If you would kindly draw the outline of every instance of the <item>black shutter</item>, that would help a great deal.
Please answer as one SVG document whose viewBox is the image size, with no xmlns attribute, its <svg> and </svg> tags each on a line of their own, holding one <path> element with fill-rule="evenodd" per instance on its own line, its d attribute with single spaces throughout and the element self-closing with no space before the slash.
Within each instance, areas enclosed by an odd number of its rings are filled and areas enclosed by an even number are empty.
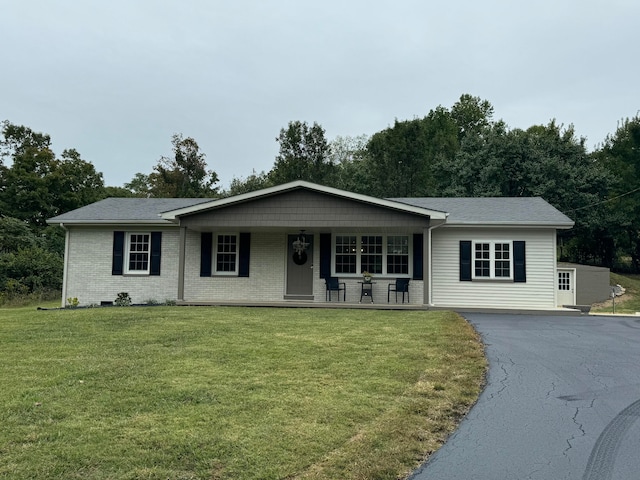
<svg viewBox="0 0 640 480">
<path fill-rule="evenodd" d="M 112 264 L 112 275 L 123 275 L 124 249 L 125 232 L 121 231 L 114 231 L 113 243 Z"/>
<path fill-rule="evenodd" d="M 460 281 L 472 281 L 472 264 L 471 260 L 472 254 L 472 241 L 460 241 Z"/>
<path fill-rule="evenodd" d="M 249 277 L 250 259 L 250 238 L 251 234 L 247 232 L 241 232 L 239 235 L 239 268 L 238 277 Z"/>
<path fill-rule="evenodd" d="M 161 259 L 161 248 L 162 232 L 151 232 L 151 244 L 150 275 L 160 275 Z"/>
<path fill-rule="evenodd" d="M 319 235 L 320 245 L 320 278 L 327 278 L 331 276 L 331 233 L 322 233 Z"/>
<path fill-rule="evenodd" d="M 526 262 L 525 245 L 525 241 L 513 241 L 514 259 L 514 282 L 526 282 Z"/>
<path fill-rule="evenodd" d="M 423 234 L 413 234 L 413 280 L 423 280 Z"/>
<path fill-rule="evenodd" d="M 212 232 L 201 232 L 201 254 L 200 277 L 210 277 L 212 272 L 212 258 L 213 236 Z"/>
</svg>

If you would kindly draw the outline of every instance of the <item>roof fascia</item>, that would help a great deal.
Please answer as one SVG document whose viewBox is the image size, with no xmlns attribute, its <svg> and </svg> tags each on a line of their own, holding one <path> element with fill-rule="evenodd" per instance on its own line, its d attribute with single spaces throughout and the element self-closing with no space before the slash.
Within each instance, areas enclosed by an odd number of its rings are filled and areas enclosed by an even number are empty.
<svg viewBox="0 0 640 480">
<path fill-rule="evenodd" d="M 566 223 L 544 222 L 529 222 L 525 223 L 519 222 L 487 222 L 475 221 L 463 222 L 459 221 L 457 222 L 447 222 L 446 226 L 454 228 L 459 227 L 468 227 L 470 226 L 479 227 L 483 226 L 488 227 L 509 227 L 532 228 L 545 228 L 568 229 L 572 228 L 574 226 L 574 222 Z"/>
<path fill-rule="evenodd" d="M 192 206 L 165 212 L 161 214 L 162 218 L 169 221 L 176 222 L 179 217 L 207 210 L 220 208 L 231 205 L 278 194 L 299 189 L 304 189 L 383 207 L 430 217 L 435 220 L 446 220 L 448 213 L 414 206 L 403 203 L 350 192 L 330 187 L 323 186 L 305 181 L 295 181 L 284 184 L 227 198 L 199 204 Z"/>
<path fill-rule="evenodd" d="M 72 226 L 107 226 L 130 225 L 159 226 L 157 227 L 174 227 L 177 226 L 173 223 L 163 220 L 155 221 L 157 220 L 75 220 L 53 221 L 46 220 L 49 225 Z"/>
</svg>

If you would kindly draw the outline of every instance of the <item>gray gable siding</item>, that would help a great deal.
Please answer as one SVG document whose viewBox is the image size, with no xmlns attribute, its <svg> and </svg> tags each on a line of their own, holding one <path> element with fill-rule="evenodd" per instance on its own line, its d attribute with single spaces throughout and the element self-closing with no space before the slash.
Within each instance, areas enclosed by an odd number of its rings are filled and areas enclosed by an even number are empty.
<svg viewBox="0 0 640 480">
<path fill-rule="evenodd" d="M 302 190 L 297 190 L 221 208 L 181 217 L 180 225 L 195 229 L 255 227 L 276 227 L 299 228 L 309 227 L 324 228 L 361 228 L 373 227 L 377 230 L 388 228 L 402 228 L 421 229 L 429 225 L 429 217 L 380 207 L 317 192 Z"/>
</svg>

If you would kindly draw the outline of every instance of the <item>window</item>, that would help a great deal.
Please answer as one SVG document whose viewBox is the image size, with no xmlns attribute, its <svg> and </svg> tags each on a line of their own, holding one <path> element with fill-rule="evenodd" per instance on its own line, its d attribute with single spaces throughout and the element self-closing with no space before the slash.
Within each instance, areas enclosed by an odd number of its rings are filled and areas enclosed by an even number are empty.
<svg viewBox="0 0 640 480">
<path fill-rule="evenodd" d="M 409 274 L 409 240 L 408 236 L 389 236 L 387 239 L 387 274 Z"/>
<path fill-rule="evenodd" d="M 460 240 L 459 281 L 465 281 L 482 280 L 486 279 L 493 280 L 510 280 L 516 283 L 526 283 L 526 242 L 521 240 L 513 241 L 482 241 Z"/>
<path fill-rule="evenodd" d="M 335 271 L 339 274 L 356 274 L 357 258 L 358 258 L 357 253 L 356 236 L 335 236 Z"/>
<path fill-rule="evenodd" d="M 361 271 L 366 271 L 373 274 L 382 274 L 383 270 L 383 257 L 382 236 L 361 236 Z"/>
<path fill-rule="evenodd" d="M 126 273 L 132 274 L 149 274 L 150 256 L 150 234 L 146 233 L 129 233 L 127 236 L 127 252 Z"/>
<path fill-rule="evenodd" d="M 250 265 L 250 243 L 251 234 L 248 232 L 215 234 L 212 232 L 201 232 L 200 249 L 200 277 L 210 277 L 213 275 L 236 275 L 239 277 L 249 277 Z"/>
<path fill-rule="evenodd" d="M 511 279 L 512 266 L 511 247 L 510 242 L 474 242 L 474 261 L 473 278 L 498 279 Z"/>
<path fill-rule="evenodd" d="M 216 234 L 215 257 L 215 273 L 220 274 L 236 274 L 238 261 L 238 242 L 237 235 L 233 234 Z"/>
<path fill-rule="evenodd" d="M 562 291 L 567 291 L 571 290 L 571 277 L 570 272 L 558 272 L 558 289 Z"/>
<path fill-rule="evenodd" d="M 333 269 L 336 275 L 352 274 L 357 275 L 365 271 L 375 274 L 384 275 L 409 275 L 410 237 L 406 235 L 387 236 L 383 235 L 335 235 L 334 240 L 334 262 Z"/>
</svg>

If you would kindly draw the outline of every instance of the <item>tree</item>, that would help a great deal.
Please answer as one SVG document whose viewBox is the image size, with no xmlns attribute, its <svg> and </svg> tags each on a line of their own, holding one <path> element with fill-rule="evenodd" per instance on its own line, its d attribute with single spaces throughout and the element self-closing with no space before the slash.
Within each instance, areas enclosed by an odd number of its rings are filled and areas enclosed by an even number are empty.
<svg viewBox="0 0 640 480">
<path fill-rule="evenodd" d="M 371 190 L 370 186 L 372 181 L 371 176 L 367 168 L 368 160 L 366 146 L 369 141 L 369 137 L 365 135 L 361 135 L 356 137 L 344 136 L 346 137 L 338 136 L 329 144 L 329 152 L 328 157 L 330 162 L 334 165 L 333 174 L 327 181 L 327 185 L 354 192 L 364 194 L 370 194 Z"/>
<path fill-rule="evenodd" d="M 273 185 L 277 185 L 295 180 L 304 180 L 324 185 L 331 176 L 335 167 L 329 158 L 329 146 L 325 136 L 325 130 L 315 121 L 311 127 L 305 122 L 294 121 L 289 123 L 288 128 L 282 129 L 276 140 L 280 145 L 279 153 L 276 158 L 274 165 L 268 176 Z"/>
<path fill-rule="evenodd" d="M 218 182 L 218 176 L 214 171 L 208 170 L 204 154 L 200 152 L 197 142 L 191 137 L 184 138 L 180 133 L 172 136 L 173 158 L 162 157 L 154 168 L 154 172 L 149 175 L 148 180 L 150 187 L 149 196 L 158 197 L 185 198 L 191 197 L 196 198 L 215 197 L 218 188 L 213 186 Z"/>
<path fill-rule="evenodd" d="M 0 166 L 0 214 L 11 216 L 24 220 L 34 227 L 45 227 L 47 218 L 91 203 L 103 197 L 103 185 L 102 174 L 96 172 L 92 164 L 81 159 L 79 153 L 72 149 L 64 151 L 59 160 L 50 147 L 50 139 L 48 135 L 34 132 L 29 128 L 4 122 L 1 142 L 4 157 L 11 159 L 11 166 Z"/>
<path fill-rule="evenodd" d="M 131 192 L 133 197 L 138 197 L 147 198 L 151 196 L 152 188 L 150 181 L 150 176 L 142 173 L 136 173 L 133 178 L 129 183 L 125 183 L 124 188 Z"/>
<path fill-rule="evenodd" d="M 630 258 L 632 272 L 640 272 L 640 115 L 622 121 L 613 135 L 609 135 L 605 140 L 603 146 L 594 154 L 595 158 L 615 176 L 615 182 L 610 193 L 610 215 L 616 219 L 616 246 L 619 250 L 619 256 Z"/>
<path fill-rule="evenodd" d="M 229 190 L 224 192 L 224 196 L 232 196 L 255 191 L 272 186 L 268 174 L 263 171 L 259 173 L 254 172 L 245 179 L 237 178 L 234 177 L 231 182 Z"/>
<path fill-rule="evenodd" d="M 395 121 L 394 126 L 373 135 L 367 145 L 369 161 L 367 168 L 372 178 L 370 188 L 373 195 L 384 197 L 409 197 L 433 195 L 436 186 L 434 164 L 436 160 L 453 158 L 458 147 L 458 128 L 448 110 L 442 107 L 437 107 L 424 118 L 405 121 Z"/>
<path fill-rule="evenodd" d="M 480 134 L 492 125 L 492 120 L 494 108 L 489 101 L 480 99 L 480 97 L 475 97 L 469 94 L 462 94 L 458 102 L 451 107 L 451 117 L 458 127 L 458 133 L 460 140 L 466 136 L 476 134 Z"/>
<path fill-rule="evenodd" d="M 615 255 L 610 230 L 612 221 L 603 202 L 611 186 L 612 176 L 587 153 L 584 138 L 577 139 L 572 126 L 566 129 L 552 122 L 545 126 L 534 126 L 526 130 L 516 129 L 510 130 L 501 122 L 497 122 L 481 135 L 466 136 L 453 160 L 440 162 L 435 166 L 439 172 L 439 191 L 446 196 L 540 196 L 560 210 L 568 214 L 576 223 L 575 227 L 562 238 L 566 241 L 564 253 L 572 260 L 610 265 Z"/>
</svg>

